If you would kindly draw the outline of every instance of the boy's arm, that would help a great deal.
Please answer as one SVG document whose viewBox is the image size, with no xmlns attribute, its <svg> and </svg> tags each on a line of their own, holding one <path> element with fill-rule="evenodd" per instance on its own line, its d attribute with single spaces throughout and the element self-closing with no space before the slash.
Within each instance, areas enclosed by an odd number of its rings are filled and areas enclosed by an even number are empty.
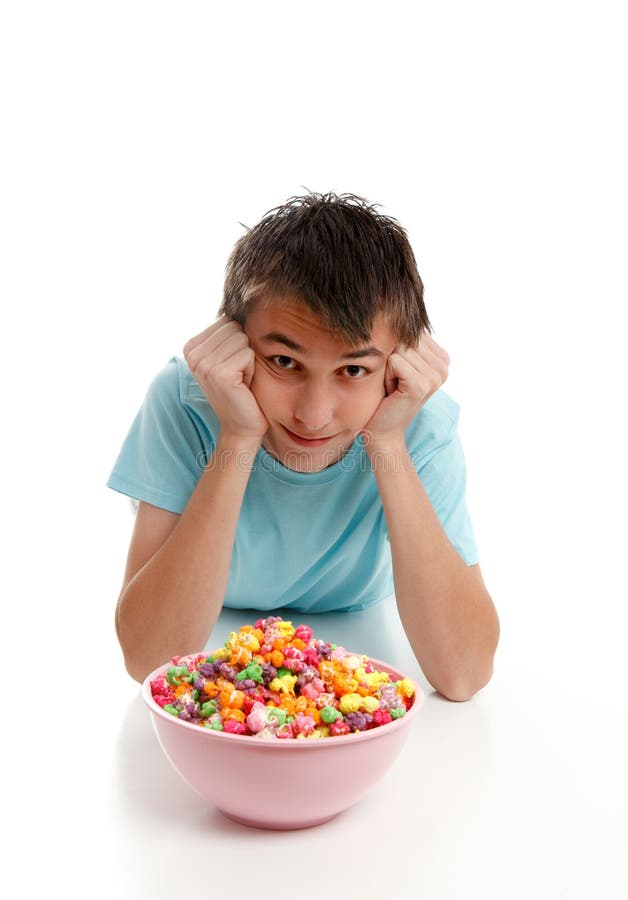
<svg viewBox="0 0 628 900">
<path fill-rule="evenodd" d="M 220 423 L 220 431 L 214 455 L 198 481 L 182 514 L 174 521 L 165 511 L 147 508 L 140 511 L 131 543 L 124 584 L 116 608 L 116 628 L 129 674 L 138 681 L 172 656 L 201 651 L 220 613 L 226 591 L 237 524 L 246 488 L 255 458 L 269 424 L 250 389 L 254 374 L 255 356 L 241 325 L 222 315 L 209 327 L 186 343 L 184 353 L 188 366 L 206 395 Z"/>
<path fill-rule="evenodd" d="M 433 507 L 406 448 L 405 431 L 417 412 L 446 379 L 450 360 L 448 354 L 427 334 L 423 334 L 414 348 L 399 345 L 388 358 L 385 379 L 386 395 L 363 430 L 365 448 L 369 454 L 381 497 L 390 539 L 396 599 L 401 620 L 415 655 L 426 677 L 439 692 L 451 700 L 466 700 L 487 683 L 492 675 L 493 660 L 499 638 L 499 623 L 496 611 L 478 568 L 468 566 L 450 542 Z"/>
<path fill-rule="evenodd" d="M 140 683 L 153 669 L 173 656 L 201 651 L 219 615 L 225 596 L 237 523 L 252 464 L 262 439 L 227 439 L 218 442 L 213 459 L 202 475 L 182 515 L 178 516 L 150 507 L 139 510 L 130 547 L 125 580 L 116 609 L 116 628 L 128 673 Z"/>
<path fill-rule="evenodd" d="M 404 444 L 371 445 L 369 450 L 384 510 L 390 540 L 396 600 L 400 618 L 414 653 L 428 681 L 449 700 L 467 700 L 490 680 L 499 634 L 499 624 L 495 607 L 486 589 L 478 566 L 468 566 L 451 543 L 433 508 Z"/>
</svg>

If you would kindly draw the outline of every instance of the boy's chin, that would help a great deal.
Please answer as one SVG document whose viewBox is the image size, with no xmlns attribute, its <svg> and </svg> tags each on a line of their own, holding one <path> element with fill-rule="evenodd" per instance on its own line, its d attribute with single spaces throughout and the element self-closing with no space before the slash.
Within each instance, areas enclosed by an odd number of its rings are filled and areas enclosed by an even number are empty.
<svg viewBox="0 0 628 900">
<path fill-rule="evenodd" d="M 320 471 L 340 461 L 351 448 L 353 441 L 347 439 L 334 446 L 321 446 L 309 449 L 295 447 L 279 449 L 268 436 L 261 442 L 264 450 L 283 465 L 291 470 L 303 473 L 312 473 Z"/>
</svg>

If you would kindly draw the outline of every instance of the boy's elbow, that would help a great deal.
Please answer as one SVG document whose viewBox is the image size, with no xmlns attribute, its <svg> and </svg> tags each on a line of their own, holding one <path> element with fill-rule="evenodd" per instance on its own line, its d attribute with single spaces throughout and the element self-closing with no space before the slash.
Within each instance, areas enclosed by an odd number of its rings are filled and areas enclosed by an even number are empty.
<svg viewBox="0 0 628 900">
<path fill-rule="evenodd" d="M 453 672 L 440 686 L 434 686 L 446 699 L 456 702 L 463 702 L 470 699 L 488 684 L 493 675 L 494 665 L 494 659 L 500 636 L 500 626 L 497 614 L 493 607 L 493 616 L 486 647 L 483 654 L 484 658 L 482 663 L 472 675 L 463 677 Z"/>
<path fill-rule="evenodd" d="M 130 677 L 137 682 L 142 684 L 147 675 L 153 670 L 148 668 L 137 661 L 129 652 L 128 643 L 125 639 L 121 625 L 119 611 L 119 606 L 117 606 L 115 616 L 115 627 L 118 640 L 123 656 L 125 668 Z"/>
<path fill-rule="evenodd" d="M 466 679 L 453 679 L 446 681 L 439 685 L 435 685 L 437 691 L 448 700 L 455 702 L 464 702 L 470 699 L 490 682 L 493 672 L 493 667 L 491 663 L 490 671 L 485 672 L 479 677 L 473 680 Z"/>
</svg>

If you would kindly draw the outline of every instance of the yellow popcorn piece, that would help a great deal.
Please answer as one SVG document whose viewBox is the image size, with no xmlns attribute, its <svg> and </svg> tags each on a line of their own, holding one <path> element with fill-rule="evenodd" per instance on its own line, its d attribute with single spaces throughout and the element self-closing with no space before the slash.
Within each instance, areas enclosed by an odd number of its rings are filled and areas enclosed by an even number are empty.
<svg viewBox="0 0 628 900">
<path fill-rule="evenodd" d="M 291 621 L 280 621 L 282 622 L 275 623 L 282 637 L 288 638 L 288 640 L 292 638 L 296 630 L 293 626 Z"/>
<path fill-rule="evenodd" d="M 321 738 L 325 738 L 330 736 L 330 730 L 328 726 L 319 726 L 314 729 L 314 731 L 311 736 L 313 737 L 316 735 Z"/>
<path fill-rule="evenodd" d="M 370 696 L 362 697 L 361 710 L 371 714 L 375 712 L 379 707 L 379 701 L 376 697 Z"/>
<path fill-rule="evenodd" d="M 397 681 L 396 684 L 398 691 L 405 697 L 411 697 L 415 692 L 414 683 L 409 679 L 404 677 L 404 679 Z"/>
<path fill-rule="evenodd" d="M 363 679 L 370 689 L 375 688 L 382 684 L 386 683 L 390 681 L 390 677 L 388 673 L 374 671 L 376 672 L 366 673 L 364 679 Z"/>
<path fill-rule="evenodd" d="M 214 659 L 216 661 L 223 660 L 231 657 L 231 650 L 226 648 L 225 646 L 214 651 L 210 654 Z"/>
<path fill-rule="evenodd" d="M 294 685 L 297 680 L 297 675 L 285 675 L 280 678 L 275 678 L 270 682 L 269 687 L 272 690 L 289 694 L 293 692 Z"/>
<path fill-rule="evenodd" d="M 258 638 L 254 634 L 245 632 L 239 635 L 239 644 L 243 647 L 254 653 L 260 650 L 260 644 Z"/>
<path fill-rule="evenodd" d="M 339 705 L 340 711 L 344 714 L 358 711 L 364 698 L 360 695 L 355 693 L 347 693 L 340 698 Z"/>
<path fill-rule="evenodd" d="M 347 671 L 354 672 L 360 665 L 360 658 L 356 655 L 344 657 L 341 661 L 341 667 Z"/>
</svg>

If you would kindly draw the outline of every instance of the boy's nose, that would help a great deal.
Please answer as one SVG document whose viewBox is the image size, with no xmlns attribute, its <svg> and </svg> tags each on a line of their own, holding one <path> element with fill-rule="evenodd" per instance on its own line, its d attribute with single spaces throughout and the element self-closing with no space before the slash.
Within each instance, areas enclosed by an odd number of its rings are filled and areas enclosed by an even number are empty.
<svg viewBox="0 0 628 900">
<path fill-rule="evenodd" d="M 318 434 L 325 437 L 328 433 L 330 424 L 333 420 L 334 410 L 333 402 L 329 393 L 323 389 L 310 387 L 303 390 L 294 409 L 295 422 L 301 424 L 298 433 L 305 437 L 315 438 Z"/>
</svg>

